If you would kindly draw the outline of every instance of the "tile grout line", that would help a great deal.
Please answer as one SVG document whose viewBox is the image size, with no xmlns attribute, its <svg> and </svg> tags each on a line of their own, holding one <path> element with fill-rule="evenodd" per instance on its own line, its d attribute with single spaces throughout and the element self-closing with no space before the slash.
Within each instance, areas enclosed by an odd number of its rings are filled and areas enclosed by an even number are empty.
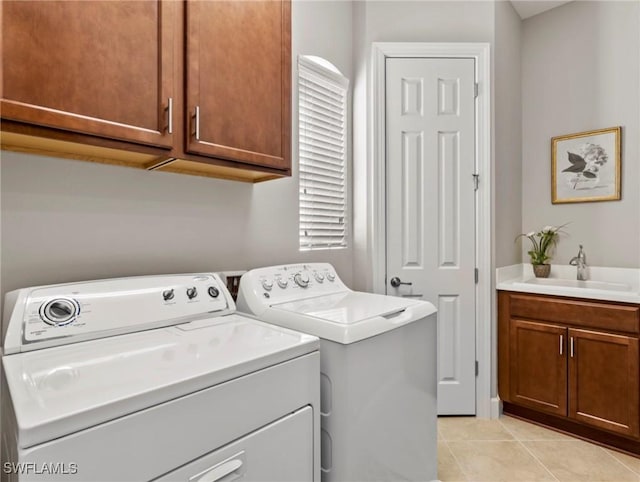
<svg viewBox="0 0 640 482">
<path fill-rule="evenodd" d="M 549 439 L 533 440 L 535 439 L 525 441 L 530 442 L 551 442 L 551 441 L 555 443 L 560 442 L 583 442 L 598 448 L 606 453 L 610 457 L 620 464 L 626 469 L 636 476 L 640 476 L 640 474 L 610 453 L 607 449 L 603 447 L 586 440 L 576 438 L 569 440 L 553 440 Z M 549 468 L 541 461 L 534 454 L 522 441 L 518 439 L 519 442 L 521 442 L 525 449 L 537 460 L 550 472 Z M 513 432 L 503 423 L 500 421 L 504 428 L 509 432 L 515 437 L 517 438 Z"/>
<path fill-rule="evenodd" d="M 458 459 L 449 445 L 448 441 L 441 432 L 442 440 L 440 441 L 442 441 L 449 451 L 453 458 L 456 465 L 464 476 L 467 481 L 471 480 L 471 478 L 469 474 L 464 470 Z"/>
<path fill-rule="evenodd" d="M 532 456 L 534 460 L 540 464 L 549 474 L 555 481 L 560 481 L 553 473 L 534 453 L 518 438 L 514 432 L 512 432 L 498 417 L 498 421 L 507 432 L 511 434 L 518 443 L 522 446 L 524 450 Z"/>
<path fill-rule="evenodd" d="M 615 460 L 621 464 L 627 469 L 631 471 L 634 474 L 640 477 L 640 474 L 635 470 L 630 467 L 621 460 L 614 456 L 609 450 L 611 450 L 604 447 L 599 446 L 599 448 L 603 450 L 607 455 Z"/>
</svg>

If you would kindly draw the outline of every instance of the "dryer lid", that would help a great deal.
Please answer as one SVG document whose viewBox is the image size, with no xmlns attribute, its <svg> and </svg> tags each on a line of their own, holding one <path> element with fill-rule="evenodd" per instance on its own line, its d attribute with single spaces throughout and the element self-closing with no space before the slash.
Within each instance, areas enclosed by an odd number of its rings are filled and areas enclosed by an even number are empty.
<svg viewBox="0 0 640 482">
<path fill-rule="evenodd" d="M 2 361 L 19 432 L 20 447 L 26 448 L 189 394 L 317 350 L 319 345 L 317 338 L 268 325 L 240 315 L 231 315 L 208 318 L 177 326 L 129 334 L 58 347 L 4 356 Z"/>
</svg>

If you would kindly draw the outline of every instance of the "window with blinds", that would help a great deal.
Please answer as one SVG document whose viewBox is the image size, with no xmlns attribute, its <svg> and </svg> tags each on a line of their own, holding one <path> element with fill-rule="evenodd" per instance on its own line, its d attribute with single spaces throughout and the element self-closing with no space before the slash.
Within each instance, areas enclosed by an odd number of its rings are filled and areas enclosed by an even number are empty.
<svg viewBox="0 0 640 482">
<path fill-rule="evenodd" d="M 347 246 L 346 231 L 346 176 L 348 80 L 331 64 L 322 58 L 304 56 L 299 58 L 299 191 L 300 219 L 299 242 L 301 250 L 338 248 Z"/>
</svg>

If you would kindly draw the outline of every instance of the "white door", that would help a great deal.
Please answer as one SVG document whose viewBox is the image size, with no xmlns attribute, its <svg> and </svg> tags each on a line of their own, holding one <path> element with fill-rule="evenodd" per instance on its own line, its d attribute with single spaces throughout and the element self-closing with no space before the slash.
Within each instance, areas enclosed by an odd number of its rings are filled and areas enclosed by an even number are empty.
<svg viewBox="0 0 640 482">
<path fill-rule="evenodd" d="M 473 59 L 391 58 L 386 60 L 386 171 L 387 175 L 386 226 L 387 259 L 386 264 L 387 294 L 419 298 L 432 302 L 438 309 L 438 414 L 443 415 L 475 414 L 475 196 L 473 175 L 475 171 L 475 67 Z"/>
</svg>

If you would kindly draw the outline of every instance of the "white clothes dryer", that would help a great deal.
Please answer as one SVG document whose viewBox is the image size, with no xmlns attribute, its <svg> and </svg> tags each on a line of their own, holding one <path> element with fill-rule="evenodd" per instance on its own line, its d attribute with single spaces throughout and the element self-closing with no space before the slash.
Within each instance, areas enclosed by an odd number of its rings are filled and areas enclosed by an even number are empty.
<svg viewBox="0 0 640 482">
<path fill-rule="evenodd" d="M 239 288 L 238 309 L 267 322 L 318 336 L 321 340 L 321 466 L 323 481 L 421 481 L 437 479 L 437 387 L 436 352 L 437 328 L 435 307 L 427 302 L 353 291 L 343 284 L 330 264 L 312 263 L 277 266 L 252 270 L 243 275 Z"/>
<path fill-rule="evenodd" d="M 319 481 L 319 342 L 316 337 L 269 325 L 235 313 L 235 303 L 217 274 L 194 274 L 127 278 L 36 287 L 14 291 L 6 295 L 2 403 L 2 480 L 141 481 L 153 480 L 228 481 L 237 479 L 259 481 Z"/>
</svg>

